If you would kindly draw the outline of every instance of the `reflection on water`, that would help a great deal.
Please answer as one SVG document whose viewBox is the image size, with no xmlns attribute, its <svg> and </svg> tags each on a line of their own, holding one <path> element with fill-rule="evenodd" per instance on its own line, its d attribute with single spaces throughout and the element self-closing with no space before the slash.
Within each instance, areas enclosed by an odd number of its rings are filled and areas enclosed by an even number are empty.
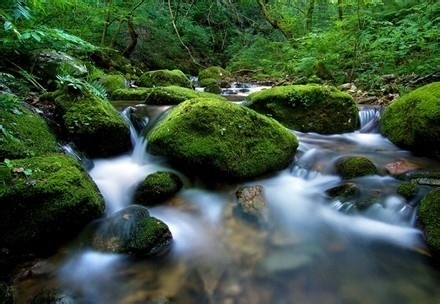
<svg viewBox="0 0 440 304">
<path fill-rule="evenodd" d="M 273 176 L 250 182 L 244 185 L 262 185 L 269 210 L 268 226 L 261 227 L 240 219 L 234 212 L 236 185 L 225 185 L 216 189 L 203 187 L 187 179 L 168 165 L 164 160 L 144 153 L 146 143 L 137 138 L 133 154 L 107 159 L 95 160 L 91 175 L 104 195 L 107 205 L 107 214 L 111 214 L 130 204 L 135 186 L 149 174 L 159 170 L 177 172 L 184 181 L 184 188 L 178 195 L 162 206 L 149 208 L 151 214 L 168 224 L 175 240 L 172 251 L 165 257 L 152 260 L 135 260 L 119 255 L 104 254 L 72 248 L 47 261 L 56 268 L 46 276 L 29 277 L 15 284 L 18 296 L 17 303 L 26 303 L 40 290 L 57 287 L 68 290 L 76 302 L 81 303 L 358 303 L 440 303 L 439 274 L 430 264 L 422 234 L 415 225 L 416 203 L 407 201 L 396 193 L 396 187 L 401 182 L 387 175 L 364 177 L 351 181 L 359 187 L 362 199 L 374 200 L 364 209 L 356 208 L 356 202 L 330 199 L 325 191 L 342 183 L 333 171 L 333 165 L 341 156 L 355 154 L 368 156 L 382 170 L 387 163 L 404 159 L 424 168 L 440 167 L 438 163 L 428 159 L 415 157 L 406 151 L 400 150 L 379 134 L 357 132 L 339 135 L 324 135 L 295 132 L 301 144 L 295 160 L 289 167 Z"/>
</svg>

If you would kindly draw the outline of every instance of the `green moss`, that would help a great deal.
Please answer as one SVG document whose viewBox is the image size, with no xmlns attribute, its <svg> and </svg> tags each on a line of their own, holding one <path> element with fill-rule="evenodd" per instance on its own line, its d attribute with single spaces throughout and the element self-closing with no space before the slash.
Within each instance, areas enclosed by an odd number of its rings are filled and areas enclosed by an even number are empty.
<svg viewBox="0 0 440 304">
<path fill-rule="evenodd" d="M 255 177 L 264 173 L 282 169 L 290 162 L 298 144 L 296 137 L 288 130 L 275 121 L 245 107 L 225 101 L 215 99 L 199 98 L 186 101 L 176 106 L 162 121 L 158 123 L 148 136 L 149 147 L 153 153 L 165 156 L 175 161 L 190 172 L 206 176 L 212 176 L 212 179 L 243 179 Z"/>
<path fill-rule="evenodd" d="M 143 182 L 136 190 L 134 199 L 135 203 L 143 205 L 153 205 L 162 202 L 177 193 L 181 189 L 183 185 L 181 181 L 178 176 L 172 173 L 168 172 L 157 172 L 147 176 Z"/>
<path fill-rule="evenodd" d="M 404 197 L 409 199 L 415 197 L 417 194 L 419 190 L 419 186 L 414 183 L 409 182 L 405 182 L 405 183 L 400 184 L 397 189 L 398 194 L 402 195 Z"/>
<path fill-rule="evenodd" d="M 153 88 L 143 88 L 139 87 L 141 88 L 130 88 L 118 89 L 114 91 L 111 95 L 111 99 L 114 100 L 135 101 L 143 101 L 150 95 Z"/>
<path fill-rule="evenodd" d="M 419 207 L 418 213 L 419 219 L 424 228 L 427 238 L 427 242 L 430 247 L 437 255 L 440 254 L 440 188 L 436 188 L 427 194 L 422 200 Z"/>
<path fill-rule="evenodd" d="M 336 164 L 336 172 L 344 179 L 351 179 L 363 176 L 377 174 L 377 169 L 373 162 L 365 157 L 361 156 L 351 156 L 344 158 Z"/>
<path fill-rule="evenodd" d="M 224 69 L 220 67 L 216 66 L 211 66 L 213 67 L 209 67 L 199 72 L 198 77 L 198 81 L 200 82 L 209 79 L 213 79 L 218 80 L 226 76 L 230 75 L 230 73 Z"/>
<path fill-rule="evenodd" d="M 403 96 L 394 102 L 384 110 L 381 119 L 380 131 L 394 143 L 401 147 L 425 155 L 440 158 L 440 139 L 438 135 L 440 134 L 440 82 L 435 82 L 415 90 Z"/>
<path fill-rule="evenodd" d="M 80 100 L 72 101 L 68 95 L 60 95 L 54 100 L 61 115 L 62 119 L 61 123 L 64 125 L 68 138 L 74 141 L 77 147 L 81 150 L 86 152 L 89 156 L 96 157 L 105 157 L 119 154 L 129 150 L 131 146 L 129 126 L 117 110 L 108 102 L 92 96 L 87 97 Z"/>
<path fill-rule="evenodd" d="M 152 88 L 149 93 L 145 100 L 145 104 L 156 105 L 175 105 L 189 99 L 205 97 L 206 98 L 218 98 L 226 101 L 226 98 L 211 93 L 205 92 L 196 91 L 192 89 L 175 86 L 167 86 L 165 87 L 160 87 Z"/>
<path fill-rule="evenodd" d="M 213 78 L 204 78 L 206 79 L 199 80 L 199 85 L 202 87 L 206 87 L 212 85 L 217 84 L 217 79 Z"/>
<path fill-rule="evenodd" d="M 0 162 L 7 158 L 11 159 L 42 155 L 48 153 L 57 151 L 57 145 L 55 137 L 42 117 L 23 106 L 17 106 L 17 114 L 0 107 Z"/>
<path fill-rule="evenodd" d="M 144 87 L 169 86 L 174 85 L 188 88 L 192 88 L 192 84 L 188 77 L 180 70 L 157 70 L 151 71 L 145 73 L 139 78 L 138 82 L 139 86 Z"/>
<path fill-rule="evenodd" d="M 5 186 L 0 193 L 0 212 L 3 216 L 0 225 L 0 244 L 11 252 L 32 252 L 49 250 L 77 234 L 88 222 L 101 216 L 105 208 L 104 201 L 96 186 L 87 173 L 75 160 L 65 154 L 52 154 L 45 156 L 16 160 L 11 163 L 12 167 L 8 178 L 4 180 Z"/>
<path fill-rule="evenodd" d="M 100 78 L 100 81 L 106 89 L 110 96 L 112 96 L 113 92 L 119 89 L 124 89 L 126 86 L 126 80 L 124 76 L 115 74 L 111 74 L 113 75 L 105 75 Z"/>
<path fill-rule="evenodd" d="M 308 85 L 296 85 L 280 86 L 256 92 L 248 96 L 248 101 L 246 106 L 268 116 L 272 117 L 280 122 L 288 128 L 304 132 L 317 132 L 323 134 L 331 134 L 347 132 L 351 132 L 356 129 L 358 120 L 358 108 L 352 97 L 348 94 L 340 91 L 334 87 L 312 84 Z"/>
</svg>

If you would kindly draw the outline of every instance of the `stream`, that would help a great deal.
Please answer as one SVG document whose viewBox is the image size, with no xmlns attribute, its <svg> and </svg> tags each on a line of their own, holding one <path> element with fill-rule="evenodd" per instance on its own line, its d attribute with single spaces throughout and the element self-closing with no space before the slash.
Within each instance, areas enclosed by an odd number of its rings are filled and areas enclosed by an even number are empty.
<svg viewBox="0 0 440 304">
<path fill-rule="evenodd" d="M 174 172 L 183 180 L 184 188 L 165 204 L 149 208 L 151 215 L 160 219 L 168 225 L 175 241 L 170 253 L 163 257 L 151 259 L 135 259 L 121 255 L 101 253 L 82 249 L 75 240 L 50 258 L 33 261 L 17 275 L 13 287 L 16 294 L 16 303 L 30 303 L 33 298 L 44 290 L 50 290 L 58 296 L 58 303 L 273 303 L 277 304 L 292 303 L 350 303 L 363 304 L 400 303 L 440 303 L 440 272 L 432 265 L 423 236 L 416 223 L 416 214 L 419 197 L 409 202 L 396 193 L 396 187 L 403 182 L 385 174 L 385 164 L 403 160 L 423 168 L 440 168 L 440 164 L 432 159 L 417 157 L 397 147 L 378 133 L 379 109 L 372 107 L 360 108 L 361 127 L 356 132 L 332 135 L 294 132 L 300 143 L 295 159 L 289 167 L 273 175 L 238 185 L 222 185 L 208 186 L 197 180 L 190 180 L 170 166 L 165 159 L 145 153 L 147 142 L 142 141 L 140 133 L 147 132 L 169 107 L 140 105 L 114 102 L 115 106 L 128 118 L 135 112 L 137 118 L 132 127 L 133 152 L 108 159 L 93 159 L 94 166 L 89 172 L 106 200 L 106 216 L 130 205 L 136 185 L 149 174 L 162 170 Z M 341 179 L 333 172 L 333 165 L 340 157 L 353 154 L 367 156 L 382 170 L 381 174 L 358 178 L 351 181 L 361 189 L 361 199 L 373 202 L 364 209 L 356 208 L 356 203 L 329 198 L 325 191 L 341 184 Z M 239 186 L 262 185 L 269 210 L 268 227 L 258 227 L 236 216 L 234 212 L 236 201 L 235 192 Z M 424 188 L 422 194 L 430 189 Z"/>
</svg>

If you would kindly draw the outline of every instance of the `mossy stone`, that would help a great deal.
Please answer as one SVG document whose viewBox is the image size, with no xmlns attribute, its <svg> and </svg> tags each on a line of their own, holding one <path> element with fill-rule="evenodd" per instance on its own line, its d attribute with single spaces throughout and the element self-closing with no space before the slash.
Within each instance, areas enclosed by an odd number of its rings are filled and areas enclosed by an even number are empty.
<svg viewBox="0 0 440 304">
<path fill-rule="evenodd" d="M 377 174 L 377 169 L 373 162 L 367 158 L 363 156 L 349 156 L 340 160 L 336 165 L 336 172 L 344 179 L 351 179 L 364 176 Z"/>
<path fill-rule="evenodd" d="M 49 252 L 78 233 L 86 224 L 102 215 L 105 207 L 103 198 L 95 184 L 83 167 L 72 158 L 64 154 L 51 154 L 44 156 L 15 160 L 10 162 L 9 167 L 1 167 L 3 181 L 0 185 L 0 213 L 3 219 L 0 223 L 0 246 L 7 249 L 10 254 L 45 252 Z"/>
<path fill-rule="evenodd" d="M 180 70 L 157 70 L 153 71 L 149 71 L 145 73 L 139 78 L 138 83 L 139 87 L 146 87 L 167 86 L 174 85 L 188 88 L 192 88 L 192 84 L 189 78 Z"/>
<path fill-rule="evenodd" d="M 111 97 L 110 95 L 111 100 L 128 101 L 143 101 L 148 97 L 152 90 L 152 88 L 144 88 L 140 87 L 138 88 L 126 88 L 118 89 L 112 92 Z"/>
<path fill-rule="evenodd" d="M 220 86 L 217 84 L 212 84 L 208 86 L 204 89 L 204 92 L 206 92 L 214 94 L 221 94 L 222 90 Z"/>
<path fill-rule="evenodd" d="M 207 92 L 202 92 L 187 88 L 176 86 L 167 86 L 165 87 L 161 87 L 151 88 L 149 93 L 145 100 L 145 104 L 154 105 L 175 105 L 189 99 L 205 97 L 206 98 L 218 98 L 222 100 L 226 101 L 226 98 Z"/>
<path fill-rule="evenodd" d="M 23 105 L 20 105 L 15 107 L 15 112 L 0 107 L 0 163 L 6 158 L 12 159 L 43 155 L 43 154 L 56 152 L 58 148 L 55 136 L 51 131 L 43 117 L 40 116 Z"/>
<path fill-rule="evenodd" d="M 169 251 L 172 241 L 172 235 L 167 225 L 159 219 L 150 216 L 148 209 L 139 205 L 132 205 L 119 211 L 102 221 L 92 237 L 91 244 L 94 249 L 106 252 L 121 253 L 139 257 L 147 257 L 161 255 Z"/>
<path fill-rule="evenodd" d="M 124 76 L 119 74 L 112 74 L 108 75 L 104 75 L 100 78 L 100 82 L 106 89 L 109 95 L 112 96 L 113 92 L 119 89 L 123 89 L 126 88 L 126 80 Z"/>
<path fill-rule="evenodd" d="M 323 134 L 334 134 L 354 131 L 357 127 L 359 110 L 354 100 L 349 94 L 340 91 L 336 88 L 331 86 L 312 84 L 307 85 L 295 85 L 279 86 L 253 93 L 248 96 L 248 100 L 246 106 L 258 112 L 276 119 L 288 128 L 303 132 L 315 132 Z"/>
<path fill-rule="evenodd" d="M 419 186 L 417 184 L 410 182 L 407 182 L 400 184 L 397 189 L 398 194 L 399 194 L 408 199 L 410 199 L 416 196 L 419 190 Z"/>
<path fill-rule="evenodd" d="M 69 140 L 74 142 L 79 149 L 87 154 L 91 157 L 105 157 L 114 156 L 122 153 L 128 151 L 131 147 L 130 131 L 129 126 L 122 116 L 109 102 L 90 95 L 84 97 L 78 100 L 73 99 L 69 94 L 62 93 L 57 95 L 54 102 L 60 119 L 60 124 L 64 126 L 65 136 Z"/>
<path fill-rule="evenodd" d="M 438 159 L 440 158 L 440 82 L 435 82 L 419 88 L 401 97 L 395 101 L 385 109 L 381 117 L 380 132 L 396 145 L 409 150 L 418 154 L 424 155 Z"/>
<path fill-rule="evenodd" d="M 218 80 L 214 78 L 204 78 L 206 79 L 199 80 L 199 83 L 200 87 L 207 87 L 211 85 L 218 84 Z"/>
<path fill-rule="evenodd" d="M 230 76 L 230 72 L 220 67 L 216 66 L 211 66 L 200 71 L 198 75 L 198 82 L 202 82 L 207 79 L 213 79 L 218 80 L 226 76 Z"/>
<path fill-rule="evenodd" d="M 429 246 L 437 256 L 440 254 L 440 188 L 436 188 L 430 192 L 421 200 L 418 212 L 418 217 L 424 229 L 427 238 L 427 242 Z"/>
<path fill-rule="evenodd" d="M 298 145 L 298 141 L 295 135 L 276 121 L 245 107 L 226 101 L 222 101 L 216 98 L 196 98 L 181 103 L 174 108 L 152 129 L 147 138 L 151 153 L 165 156 L 188 173 L 206 177 L 210 180 L 241 180 L 253 178 L 265 173 L 271 172 L 285 168 L 291 162 Z"/>
<path fill-rule="evenodd" d="M 148 175 L 142 183 L 138 187 L 135 192 L 134 201 L 136 204 L 145 205 L 154 205 L 162 202 L 176 194 L 182 188 L 183 184 L 179 177 L 175 174 L 170 172 L 164 172 L 160 171 L 155 173 Z"/>
</svg>

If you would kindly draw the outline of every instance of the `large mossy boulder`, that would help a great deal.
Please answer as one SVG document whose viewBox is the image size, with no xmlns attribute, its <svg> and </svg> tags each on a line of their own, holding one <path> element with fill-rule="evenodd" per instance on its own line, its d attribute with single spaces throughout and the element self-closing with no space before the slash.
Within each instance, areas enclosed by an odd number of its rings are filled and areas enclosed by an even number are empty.
<svg viewBox="0 0 440 304">
<path fill-rule="evenodd" d="M 337 162 L 335 167 L 336 171 L 342 178 L 346 180 L 364 176 L 377 174 L 377 169 L 375 165 L 372 161 L 367 158 L 363 156 L 349 156 L 341 159 Z"/>
<path fill-rule="evenodd" d="M 119 89 L 123 89 L 127 87 L 126 86 L 127 81 L 123 75 L 117 74 L 110 74 L 108 75 L 104 75 L 100 77 L 99 81 L 105 88 L 110 97 L 111 95 L 112 97 L 113 92 Z"/>
<path fill-rule="evenodd" d="M 165 156 L 188 173 L 205 177 L 209 180 L 241 180 L 250 179 L 266 173 L 285 168 L 291 162 L 298 145 L 298 141 L 295 135 L 276 121 L 240 105 L 216 99 L 199 98 L 186 101 L 178 105 L 169 112 L 166 117 L 154 127 L 147 137 L 151 153 Z"/>
<path fill-rule="evenodd" d="M 54 102 L 59 120 L 59 124 L 63 127 L 66 139 L 74 142 L 77 148 L 92 157 L 107 157 L 117 155 L 127 151 L 131 148 L 130 130 L 128 123 L 116 109 L 108 102 L 90 94 L 85 95 L 78 98 L 63 92 L 55 92 Z"/>
<path fill-rule="evenodd" d="M 427 240 L 428 245 L 436 255 L 440 257 L 440 188 L 436 188 L 430 192 L 421 200 L 420 205 L 418 211 L 418 218 L 423 227 L 426 234 Z"/>
<path fill-rule="evenodd" d="M 86 224 L 102 215 L 105 208 L 105 204 L 103 198 L 95 184 L 83 167 L 72 158 L 64 154 L 55 153 L 44 156 L 9 161 L 7 166 L 0 166 L 0 175 L 2 182 L 0 186 L 0 212 L 2 220 L 0 222 L 0 247 L 2 251 L 10 254 L 41 253 L 49 252 L 78 234 Z"/>
<path fill-rule="evenodd" d="M 145 73 L 139 78 L 138 83 L 139 87 L 149 87 L 164 86 L 168 86 L 172 85 L 189 88 L 192 88 L 192 84 L 189 78 L 180 70 L 156 70 L 154 71 L 149 71 Z"/>
<path fill-rule="evenodd" d="M 340 91 L 334 87 L 312 84 L 307 85 L 295 85 L 279 86 L 253 93 L 248 96 L 248 101 L 245 105 L 258 112 L 274 118 L 287 127 L 291 129 L 303 132 L 315 132 L 323 134 L 334 134 L 354 131 L 357 127 L 358 121 L 358 108 L 352 97 L 348 94 Z"/>
<path fill-rule="evenodd" d="M 139 205 L 132 205 L 121 210 L 98 223 L 91 239 L 91 245 L 94 249 L 105 252 L 117 253 L 121 253 L 139 257 L 148 257 L 162 255 L 170 250 L 172 242 L 172 235 L 167 225 L 159 219 L 151 216 L 147 208 Z"/>
<path fill-rule="evenodd" d="M 395 101 L 385 109 L 381 117 L 380 132 L 391 140 L 394 144 L 419 154 L 440 159 L 440 82 L 435 82 L 419 88 L 401 97 Z"/>
<path fill-rule="evenodd" d="M 0 162 L 3 162 L 5 158 L 12 159 L 43 155 L 47 153 L 56 152 L 58 148 L 55 136 L 50 130 L 43 117 L 32 111 L 27 107 L 23 105 L 17 105 L 10 108 L 0 107 Z"/>
<path fill-rule="evenodd" d="M 205 86 L 208 84 L 208 79 L 211 85 L 213 81 L 218 81 L 223 78 L 230 75 L 230 72 L 220 67 L 216 66 L 211 66 L 200 71 L 198 75 L 198 81 L 202 84 L 200 85 Z"/>
<path fill-rule="evenodd" d="M 158 204 L 166 200 L 176 194 L 182 188 L 183 184 L 179 177 L 175 174 L 171 172 L 166 172 L 161 171 L 153 173 L 147 176 L 144 180 L 137 188 L 135 192 L 134 198 L 134 202 L 137 204 L 149 206 Z"/>
<path fill-rule="evenodd" d="M 175 105 L 189 99 L 205 97 L 203 98 L 218 98 L 222 100 L 226 101 L 226 98 L 210 93 L 198 91 L 192 89 L 175 86 L 168 86 L 164 87 L 160 87 L 152 88 L 150 93 L 145 100 L 145 103 L 151 105 Z"/>
</svg>

